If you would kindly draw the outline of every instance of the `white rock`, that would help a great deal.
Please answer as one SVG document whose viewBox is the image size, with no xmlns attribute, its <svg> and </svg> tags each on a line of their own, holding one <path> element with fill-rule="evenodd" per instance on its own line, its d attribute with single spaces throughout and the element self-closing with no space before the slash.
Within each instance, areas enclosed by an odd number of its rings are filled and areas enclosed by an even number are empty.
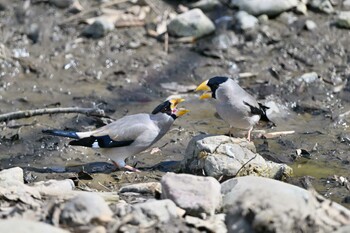
<svg viewBox="0 0 350 233">
<path fill-rule="evenodd" d="M 328 0 L 311 0 L 307 3 L 311 6 L 310 7 L 318 11 L 325 13 L 330 14 L 334 12 L 334 9 L 330 1 Z"/>
<path fill-rule="evenodd" d="M 23 169 L 19 167 L 12 167 L 14 168 L 5 169 L 1 171 L 0 172 L 0 180 L 3 181 L 7 180 L 7 181 L 11 180 L 15 180 L 20 182 L 23 183 L 24 183 L 23 173 Z"/>
<path fill-rule="evenodd" d="M 254 16 L 247 13 L 248 12 L 243 11 L 239 11 L 236 15 L 236 21 L 237 19 L 238 27 L 242 30 L 246 30 L 251 29 L 257 26 L 259 21 L 255 16 Z"/>
<path fill-rule="evenodd" d="M 269 19 L 268 15 L 264 14 L 263 14 L 259 16 L 258 19 L 260 23 L 264 24 L 268 22 L 269 20 Z"/>
<path fill-rule="evenodd" d="M 72 191 L 75 187 L 74 182 L 70 179 L 66 179 L 64 180 L 51 180 L 36 182 L 32 185 L 42 194 L 40 195 L 58 195 L 61 193 L 66 193 Z"/>
<path fill-rule="evenodd" d="M 305 28 L 310 31 L 314 31 L 317 27 L 317 25 L 314 21 L 310 20 L 306 20 L 305 23 Z"/>
<path fill-rule="evenodd" d="M 319 77 L 317 73 L 315 72 L 309 72 L 311 73 L 306 73 L 302 75 L 298 78 L 297 79 L 297 83 L 305 82 L 305 83 L 309 84 L 316 81 Z"/>
<path fill-rule="evenodd" d="M 339 227 L 345 225 L 350 224 L 350 211 L 344 207 L 334 202 L 325 199 L 319 195 L 293 185 L 270 179 L 261 177 L 245 176 L 231 179 L 221 184 L 223 197 L 223 209 L 226 214 L 226 224 L 228 228 L 228 232 L 295 232 L 299 231 L 306 232 L 332 232 Z"/>
<path fill-rule="evenodd" d="M 220 1 L 218 0 L 200 0 L 198 1 L 193 3 L 188 6 L 191 8 L 198 8 L 204 11 L 208 11 L 212 10 L 221 5 Z"/>
<path fill-rule="evenodd" d="M 211 177 L 203 177 L 185 174 L 168 173 L 161 178 L 162 189 L 162 199 L 169 199 L 175 202 L 177 206 L 185 210 L 187 214 L 197 216 L 199 216 L 204 213 L 212 215 L 219 209 L 221 204 L 220 185 L 217 180 Z"/>
<path fill-rule="evenodd" d="M 215 31 L 215 26 L 213 22 L 199 9 L 193 9 L 179 15 L 169 22 L 168 26 L 168 32 L 172 35 L 181 37 L 185 37 L 192 36 L 198 38 L 211 33 Z"/>
<path fill-rule="evenodd" d="M 295 12 L 300 14 L 307 15 L 307 7 L 305 3 L 300 3 L 302 2 L 298 3 L 295 9 Z"/>
<path fill-rule="evenodd" d="M 350 0 L 347 0 L 343 1 L 343 6 L 346 10 L 350 9 Z"/>
<path fill-rule="evenodd" d="M 181 164 L 184 171 L 197 174 L 204 174 L 212 177 L 219 178 L 223 176 L 228 177 L 247 175 L 254 175 L 282 179 L 291 175 L 292 169 L 288 166 L 284 164 L 279 164 L 269 161 L 265 161 L 261 155 L 257 154 L 254 144 L 245 139 L 228 137 L 222 135 L 218 136 L 202 135 L 197 135 L 189 143 L 185 153 L 185 157 Z"/>
<path fill-rule="evenodd" d="M 298 2 L 297 0 L 277 0 L 279 1 L 273 0 L 231 0 L 231 4 L 236 7 L 237 7 L 242 11 L 246 11 L 246 12 L 255 16 L 258 16 L 262 14 L 265 14 L 269 16 L 275 16 L 279 14 L 292 8 L 297 6 Z"/>
<path fill-rule="evenodd" d="M 73 198 L 65 204 L 61 213 L 60 218 L 60 222 L 73 225 L 85 225 L 89 223 L 93 220 L 103 222 L 107 222 L 111 220 L 113 214 L 109 207 L 102 197 L 96 194 L 92 193 L 83 193 Z"/>
<path fill-rule="evenodd" d="M 350 11 L 343 11 L 339 13 L 337 18 L 336 21 L 337 26 L 340 27 L 350 29 Z"/>
<path fill-rule="evenodd" d="M 21 219 L 17 219 L 13 218 L 15 219 L 0 220 L 0 226 L 1 232 L 22 233 L 68 233 L 70 232 L 50 225 L 45 223 L 32 221 L 31 220 Z"/>
</svg>

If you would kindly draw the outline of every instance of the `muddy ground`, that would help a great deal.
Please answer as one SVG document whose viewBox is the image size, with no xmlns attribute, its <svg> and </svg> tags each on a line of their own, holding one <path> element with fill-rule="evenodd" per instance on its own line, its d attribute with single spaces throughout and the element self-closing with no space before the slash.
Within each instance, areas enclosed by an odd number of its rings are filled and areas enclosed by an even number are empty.
<svg viewBox="0 0 350 233">
<path fill-rule="evenodd" d="M 228 125 L 214 116 L 215 111 L 209 102 L 198 101 L 198 95 L 190 91 L 178 89 L 174 91 L 162 87 L 162 83 L 176 82 L 186 86 L 196 85 L 204 80 L 216 75 L 227 75 L 238 79 L 241 85 L 264 103 L 271 102 L 277 103 L 284 114 L 272 115 L 278 126 L 272 129 L 257 127 L 268 132 L 295 130 L 294 134 L 268 139 L 259 139 L 259 132 L 254 132 L 254 142 L 259 152 L 267 159 L 288 164 L 294 168 L 294 178 L 288 181 L 302 186 L 307 176 L 314 188 L 322 194 L 345 205 L 350 200 L 350 194 L 346 187 L 339 184 L 335 176 L 350 177 L 349 163 L 350 139 L 349 119 L 350 97 L 350 31 L 334 27 L 335 16 L 309 11 L 307 16 L 290 12 L 272 19 L 249 32 L 238 31 L 230 22 L 222 26 L 214 34 L 191 43 L 169 43 L 169 51 L 165 53 L 163 41 L 147 36 L 146 29 L 157 15 L 153 8 L 147 19 L 147 26 L 118 28 L 99 39 L 91 39 L 80 36 L 85 25 L 76 20 L 60 24 L 73 14 L 64 9 L 60 9 L 43 1 L 33 1 L 27 9 L 23 11 L 23 1 L 2 0 L 0 5 L 4 8 L 0 13 L 0 28 L 1 48 L 11 55 L 0 59 L 0 113 L 6 113 L 21 110 L 51 107 L 100 107 L 110 117 L 116 119 L 128 114 L 152 111 L 155 106 L 172 94 L 179 94 L 188 101 L 182 104 L 192 112 L 176 121 L 171 131 L 154 146 L 162 150 L 151 155 L 151 149 L 127 161 L 144 171 L 139 174 L 127 174 L 121 171 L 114 171 L 107 158 L 100 154 L 88 149 L 68 146 L 68 140 L 44 135 L 40 131 L 49 128 L 89 130 L 103 124 L 100 118 L 76 114 L 52 114 L 1 123 L 0 142 L 0 168 L 19 166 L 27 170 L 26 181 L 30 182 L 52 178 L 78 177 L 78 172 L 83 170 L 92 174 L 92 179 L 83 175 L 77 179 L 81 187 L 102 190 L 117 190 L 122 184 L 160 179 L 164 171 L 176 171 L 191 137 L 200 133 L 223 134 L 228 132 Z M 223 5 L 206 14 L 214 20 L 222 16 L 232 16 L 235 11 Z M 228 49 L 222 50 L 212 40 L 219 35 L 226 35 L 233 41 Z M 156 1 L 157 12 L 174 11 L 177 6 L 164 1 Z M 320 76 L 312 83 L 298 82 L 300 75 L 314 71 Z M 27 35 L 34 23 L 39 27 L 38 41 L 34 43 Z M 312 19 L 318 25 L 314 31 L 304 30 L 305 19 Z M 308 158 L 294 159 L 295 151 L 301 148 L 309 152 Z M 85 10 L 91 8 L 97 1 L 80 1 Z M 122 3 L 114 6 L 119 9 L 129 8 L 132 3 Z M 297 17 L 293 23 L 288 23 L 288 17 Z M 247 77 L 241 75 L 248 72 L 254 74 Z"/>
</svg>

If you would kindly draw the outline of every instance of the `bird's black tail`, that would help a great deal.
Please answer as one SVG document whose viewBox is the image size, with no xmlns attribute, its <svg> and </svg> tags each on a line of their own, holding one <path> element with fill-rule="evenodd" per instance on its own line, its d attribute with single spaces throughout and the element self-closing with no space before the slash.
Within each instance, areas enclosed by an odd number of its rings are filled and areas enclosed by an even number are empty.
<svg viewBox="0 0 350 233">
<path fill-rule="evenodd" d="M 270 108 L 260 103 L 258 103 L 260 107 L 261 112 L 260 117 L 261 115 L 260 120 L 268 123 L 271 123 L 273 127 L 276 127 L 276 124 L 268 118 L 266 114 L 266 110 Z"/>
<path fill-rule="evenodd" d="M 56 136 L 66 137 L 70 138 L 79 139 L 79 137 L 75 131 L 71 131 L 57 130 L 42 130 L 43 133 Z"/>
</svg>

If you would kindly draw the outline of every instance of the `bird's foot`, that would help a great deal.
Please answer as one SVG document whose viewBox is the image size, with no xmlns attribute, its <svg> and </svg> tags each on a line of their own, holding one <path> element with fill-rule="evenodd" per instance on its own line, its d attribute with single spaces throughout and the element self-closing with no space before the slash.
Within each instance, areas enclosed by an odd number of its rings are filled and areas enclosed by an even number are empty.
<svg viewBox="0 0 350 233">
<path fill-rule="evenodd" d="M 129 165 L 120 166 L 117 162 L 113 161 L 112 161 L 114 165 L 115 165 L 118 170 L 125 170 L 129 172 L 141 172 L 141 171 Z"/>
<path fill-rule="evenodd" d="M 131 172 L 142 172 L 140 170 L 129 165 L 125 165 L 123 168 Z"/>
</svg>

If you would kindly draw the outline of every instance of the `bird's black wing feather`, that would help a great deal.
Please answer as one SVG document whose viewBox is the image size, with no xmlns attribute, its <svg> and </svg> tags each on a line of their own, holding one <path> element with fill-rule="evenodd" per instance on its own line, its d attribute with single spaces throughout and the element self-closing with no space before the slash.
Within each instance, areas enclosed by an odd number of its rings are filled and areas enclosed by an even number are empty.
<svg viewBox="0 0 350 233">
<path fill-rule="evenodd" d="M 75 131 L 71 131 L 59 130 L 53 129 L 55 130 L 42 130 L 43 133 L 55 136 L 68 137 L 70 138 L 79 139 L 79 137 Z"/>
<path fill-rule="evenodd" d="M 248 103 L 244 101 L 243 103 L 249 107 L 250 107 L 250 111 L 252 115 L 260 115 L 260 119 L 261 121 L 270 122 L 274 125 L 272 126 L 276 126 L 274 122 L 273 122 L 268 118 L 266 114 L 266 110 L 270 108 L 260 103 L 258 103 L 259 105 L 259 107 L 257 107 L 253 106 Z"/>
<path fill-rule="evenodd" d="M 133 143 L 135 141 L 133 140 L 115 141 L 111 139 L 108 135 L 104 135 L 106 136 L 101 136 L 97 137 L 93 136 L 88 137 L 77 140 L 74 140 L 69 143 L 70 145 L 77 146 L 91 147 L 100 148 L 105 148 L 122 147 L 127 146 Z"/>
</svg>

